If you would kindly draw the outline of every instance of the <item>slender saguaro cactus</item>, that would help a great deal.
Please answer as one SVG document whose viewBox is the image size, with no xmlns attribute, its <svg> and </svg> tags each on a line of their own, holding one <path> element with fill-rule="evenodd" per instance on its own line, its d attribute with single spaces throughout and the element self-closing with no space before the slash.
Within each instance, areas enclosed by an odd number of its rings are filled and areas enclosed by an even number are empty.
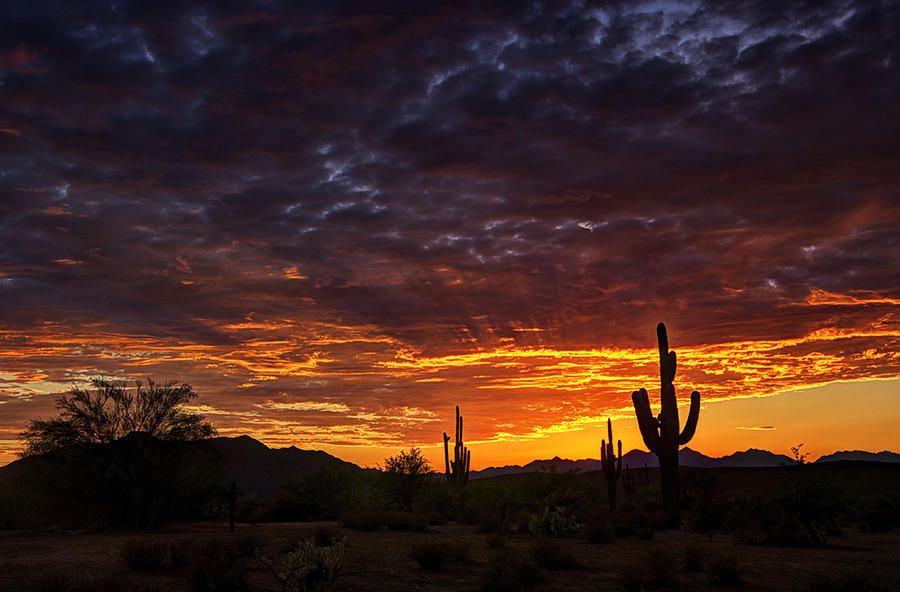
<svg viewBox="0 0 900 592">
<path fill-rule="evenodd" d="M 665 509 L 667 528 L 679 528 L 679 518 L 678 450 L 680 446 L 688 443 L 695 432 L 699 415 L 700 394 L 696 391 L 691 392 L 691 402 L 689 414 L 683 430 L 679 433 L 679 418 L 673 382 L 676 370 L 676 353 L 668 350 L 668 340 L 665 325 L 659 322 L 657 332 L 660 360 L 660 377 L 661 413 L 656 417 L 652 415 L 647 391 L 642 388 L 631 395 L 643 440 L 647 447 L 658 456 L 664 509 Z"/>
<path fill-rule="evenodd" d="M 601 466 L 603 474 L 608 486 L 608 496 L 609 510 L 614 512 L 616 505 L 616 493 L 617 483 L 622 471 L 621 463 L 622 455 L 622 444 L 620 439 L 618 442 L 618 457 L 616 457 L 613 450 L 611 420 L 608 418 L 608 442 L 601 439 Z"/>
<path fill-rule="evenodd" d="M 450 438 L 445 431 L 443 435 L 445 454 L 445 467 L 447 480 L 463 485 L 467 483 L 470 466 L 470 462 L 471 452 L 463 445 L 463 419 L 460 415 L 459 406 L 456 406 L 456 428 L 454 452 L 454 459 L 451 463 L 449 459 L 449 449 L 448 445 Z"/>
</svg>

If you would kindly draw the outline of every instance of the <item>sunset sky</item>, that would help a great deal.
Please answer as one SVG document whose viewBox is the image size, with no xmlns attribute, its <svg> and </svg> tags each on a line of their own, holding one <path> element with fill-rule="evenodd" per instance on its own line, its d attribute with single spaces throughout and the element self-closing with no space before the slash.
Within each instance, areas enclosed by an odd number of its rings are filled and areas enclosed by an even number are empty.
<svg viewBox="0 0 900 592">
<path fill-rule="evenodd" d="M 186 381 L 199 393 L 195 406 L 226 436 L 248 434 L 270 445 L 319 449 L 367 466 L 414 445 L 442 468 L 441 432 L 454 432 L 454 405 L 461 405 L 474 469 L 551 457 L 598 458 L 608 416 L 625 449 L 643 448 L 631 407 L 630 392 L 644 386 L 659 411 L 656 323 L 665 322 L 680 364 L 674 385 L 683 405 L 696 388 L 704 403 L 692 448 L 715 457 L 754 446 L 782 454 L 803 441 L 813 458 L 841 449 L 900 450 L 900 6 L 897 2 L 473 2 L 245 2 L 59 2 L 9 0 L 0 5 L 0 465 L 14 460 L 28 419 L 55 415 L 54 398 L 93 376 Z"/>
</svg>

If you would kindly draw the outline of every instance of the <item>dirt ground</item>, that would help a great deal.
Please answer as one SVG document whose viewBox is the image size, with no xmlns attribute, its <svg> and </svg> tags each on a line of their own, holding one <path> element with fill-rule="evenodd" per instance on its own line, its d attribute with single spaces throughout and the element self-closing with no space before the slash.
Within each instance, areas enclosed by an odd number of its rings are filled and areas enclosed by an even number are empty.
<svg viewBox="0 0 900 592">
<path fill-rule="evenodd" d="M 543 578 L 536 590 L 548 592 L 583 590 L 620 591 L 637 577 L 645 590 L 744 590 L 811 591 L 827 589 L 813 585 L 817 578 L 837 582 L 843 573 L 860 576 L 869 586 L 854 586 L 854 592 L 873 590 L 900 590 L 900 533 L 865 533 L 849 529 L 842 536 L 830 539 L 828 547 L 820 549 L 740 545 L 732 536 L 670 531 L 656 533 L 651 540 L 621 539 L 611 544 L 590 544 L 583 538 L 559 539 L 558 544 L 571 549 L 581 568 L 543 571 Z M 450 524 L 430 527 L 426 532 L 365 532 L 343 529 L 346 540 L 345 563 L 334 590 L 353 591 L 469 591 L 497 589 L 489 559 L 499 551 L 489 547 L 490 536 L 478 533 L 473 526 Z M 127 568 L 121 555 L 123 547 L 133 539 L 165 541 L 233 536 L 224 525 L 203 523 L 177 526 L 164 532 L 123 534 L 46 531 L 0 531 L 0 590 L 7 592 L 59 590 L 51 582 L 69 578 L 89 582 L 104 578 L 118 582 L 118 590 L 190 592 L 188 578 L 181 572 L 139 573 Z M 287 550 L 324 523 L 239 524 L 236 534 L 254 539 L 263 553 L 282 561 Z M 439 571 L 424 571 L 410 555 L 413 548 L 426 542 L 439 540 L 456 541 L 469 550 L 471 562 L 450 564 Z M 281 590 L 274 578 L 255 558 L 243 558 L 252 586 L 261 592 Z M 710 563 L 723 556 L 740 570 L 740 583 L 721 583 Z M 504 549 L 521 550 L 520 558 L 530 556 L 537 540 L 527 535 L 510 535 L 504 539 Z M 705 561 L 698 572 L 685 567 L 687 548 L 697 549 Z M 666 582 L 656 573 L 661 556 L 675 562 L 669 571 L 675 575 Z"/>
</svg>

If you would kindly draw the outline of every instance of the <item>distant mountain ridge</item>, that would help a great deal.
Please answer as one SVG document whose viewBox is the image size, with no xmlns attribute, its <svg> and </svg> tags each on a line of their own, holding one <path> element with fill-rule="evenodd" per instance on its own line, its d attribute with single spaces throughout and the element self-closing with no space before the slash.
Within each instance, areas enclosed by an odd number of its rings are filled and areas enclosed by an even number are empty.
<svg viewBox="0 0 900 592">
<path fill-rule="evenodd" d="M 238 488 L 250 494 L 261 496 L 273 493 L 284 483 L 290 481 L 301 482 L 318 469 L 326 467 L 355 471 L 362 471 L 359 466 L 319 450 L 303 450 L 292 446 L 288 448 L 271 448 L 249 436 L 219 437 L 179 444 L 211 451 L 218 458 L 222 468 L 221 477 L 226 483 L 235 482 Z M 24 473 L 45 470 L 54 466 L 54 453 L 22 458 L 0 468 L 0 480 L 20 478 Z M 147 444 L 164 449 L 174 444 L 170 442 L 160 441 L 148 435 L 137 433 L 128 436 L 119 442 L 145 440 Z"/>
<path fill-rule="evenodd" d="M 244 435 L 237 437 L 217 437 L 204 442 L 221 457 L 226 475 L 243 490 L 258 495 L 267 495 L 277 490 L 280 485 L 287 481 L 302 481 L 313 472 L 322 467 L 343 468 L 349 470 L 362 470 L 359 466 L 319 450 L 303 450 L 293 446 L 286 448 L 271 448 L 249 436 Z"/>
<path fill-rule="evenodd" d="M 686 447 L 679 451 L 679 462 L 681 466 L 704 468 L 749 467 L 771 467 L 794 464 L 794 459 L 785 455 L 753 448 L 721 457 L 710 457 Z M 582 459 L 575 461 L 554 457 L 553 459 L 532 461 L 523 466 L 511 465 L 500 467 L 491 467 L 470 473 L 470 478 L 475 479 L 504 475 L 534 472 L 544 469 L 562 471 L 577 469 L 583 472 L 601 470 L 601 462 L 595 459 Z M 860 451 L 842 451 L 820 457 L 814 462 L 822 463 L 846 460 L 857 461 L 900 463 L 900 454 L 887 451 L 876 453 Z M 655 454 L 636 449 L 623 454 L 622 465 L 633 469 L 645 467 L 658 468 L 658 460 Z"/>
</svg>

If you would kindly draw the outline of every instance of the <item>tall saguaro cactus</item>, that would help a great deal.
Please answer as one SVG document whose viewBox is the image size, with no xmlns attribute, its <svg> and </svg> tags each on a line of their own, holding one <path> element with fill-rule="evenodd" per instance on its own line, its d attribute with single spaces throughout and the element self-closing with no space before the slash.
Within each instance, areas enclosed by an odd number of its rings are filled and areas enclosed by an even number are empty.
<svg viewBox="0 0 900 592">
<path fill-rule="evenodd" d="M 443 435 L 445 453 L 445 467 L 447 480 L 463 485 L 467 483 L 470 464 L 471 452 L 463 445 L 463 419 L 460 415 L 459 406 L 456 406 L 456 428 L 454 452 L 454 460 L 450 462 L 448 445 L 450 438 L 445 431 Z"/>
<path fill-rule="evenodd" d="M 668 350 L 668 340 L 665 325 L 659 322 L 657 332 L 660 360 L 660 377 L 661 413 L 656 417 L 652 415 L 647 391 L 642 388 L 631 395 L 643 440 L 649 450 L 655 453 L 659 460 L 661 483 L 667 528 L 679 528 L 679 503 L 678 450 L 680 446 L 688 443 L 695 432 L 699 416 L 700 396 L 696 390 L 691 393 L 691 402 L 689 414 L 683 430 L 679 434 L 679 418 L 673 382 L 676 370 L 676 353 Z"/>
<path fill-rule="evenodd" d="M 601 466 L 603 474 L 608 486 L 608 496 L 609 510 L 614 512 L 616 505 L 616 494 L 617 482 L 622 472 L 622 444 L 620 439 L 618 442 L 618 457 L 614 455 L 611 421 L 612 420 L 608 419 L 608 442 L 601 439 Z"/>
</svg>

